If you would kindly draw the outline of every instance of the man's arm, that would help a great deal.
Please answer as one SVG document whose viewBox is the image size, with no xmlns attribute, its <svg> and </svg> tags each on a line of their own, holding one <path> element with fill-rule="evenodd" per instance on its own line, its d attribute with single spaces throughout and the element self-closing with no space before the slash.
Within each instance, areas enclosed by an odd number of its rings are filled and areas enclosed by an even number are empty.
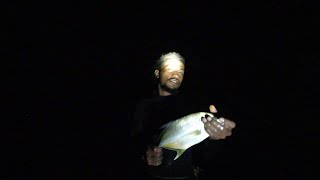
<svg viewBox="0 0 320 180">
<path fill-rule="evenodd" d="M 143 101 L 137 104 L 134 112 L 133 119 L 132 128 L 130 133 L 132 145 L 134 153 L 135 159 L 141 162 L 142 161 L 147 164 L 153 166 L 157 166 L 161 165 L 163 157 L 162 152 L 162 148 L 153 146 L 148 146 L 147 142 L 149 142 L 151 137 L 148 137 L 148 134 L 143 133 L 145 132 L 143 125 L 144 119 L 146 118 L 145 115 L 145 104 Z"/>
</svg>

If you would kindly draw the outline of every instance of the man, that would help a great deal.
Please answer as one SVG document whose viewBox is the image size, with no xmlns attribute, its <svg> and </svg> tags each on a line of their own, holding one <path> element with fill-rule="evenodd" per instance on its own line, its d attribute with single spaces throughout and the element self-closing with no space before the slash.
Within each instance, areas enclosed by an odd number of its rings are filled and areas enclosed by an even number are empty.
<svg viewBox="0 0 320 180">
<path fill-rule="evenodd" d="M 137 155 L 142 161 L 142 176 L 147 179 L 195 179 L 194 170 L 192 163 L 192 147 L 187 150 L 183 155 L 176 160 L 172 160 L 175 156 L 175 152 L 163 148 L 157 147 L 158 143 L 157 139 L 160 133 L 159 127 L 170 121 L 183 117 L 185 115 L 202 110 L 198 109 L 194 100 L 178 96 L 178 90 L 183 82 L 185 70 L 185 60 L 179 53 L 171 52 L 161 56 L 157 61 L 155 66 L 154 75 L 158 82 L 158 95 L 149 99 L 142 101 L 136 108 L 134 120 L 134 127 L 131 135 L 137 140 L 133 143 L 136 145 Z M 220 123 L 210 117 L 202 117 L 201 119 L 204 124 L 205 130 L 209 135 L 209 139 L 214 140 L 225 139 L 226 137 L 231 135 L 231 131 L 235 126 L 234 122 L 224 118 L 220 118 Z M 207 109 L 212 113 L 216 113 L 217 111 L 213 105 L 207 105 Z"/>
</svg>

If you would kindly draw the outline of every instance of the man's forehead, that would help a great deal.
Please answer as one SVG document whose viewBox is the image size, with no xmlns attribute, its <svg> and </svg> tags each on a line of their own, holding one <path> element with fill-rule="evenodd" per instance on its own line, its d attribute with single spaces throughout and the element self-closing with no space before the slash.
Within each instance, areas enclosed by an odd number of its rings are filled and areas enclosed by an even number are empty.
<svg viewBox="0 0 320 180">
<path fill-rule="evenodd" d="M 164 68 L 175 69 L 179 69 L 184 68 L 184 64 L 179 60 L 174 58 L 170 59 L 168 59 L 164 62 L 163 66 Z"/>
</svg>

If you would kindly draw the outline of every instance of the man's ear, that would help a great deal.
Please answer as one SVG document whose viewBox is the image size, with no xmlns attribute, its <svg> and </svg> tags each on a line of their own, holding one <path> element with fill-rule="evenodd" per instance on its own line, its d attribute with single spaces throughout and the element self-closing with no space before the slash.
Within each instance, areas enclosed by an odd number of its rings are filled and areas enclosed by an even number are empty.
<svg viewBox="0 0 320 180">
<path fill-rule="evenodd" d="M 155 70 L 154 73 L 155 77 L 158 78 L 159 78 L 159 70 Z"/>
</svg>

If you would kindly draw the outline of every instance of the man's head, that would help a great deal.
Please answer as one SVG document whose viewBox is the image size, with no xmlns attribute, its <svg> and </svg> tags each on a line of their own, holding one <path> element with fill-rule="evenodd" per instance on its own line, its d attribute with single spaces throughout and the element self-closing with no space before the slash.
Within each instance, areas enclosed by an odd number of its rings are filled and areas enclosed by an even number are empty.
<svg viewBox="0 0 320 180">
<path fill-rule="evenodd" d="M 171 53 L 164 54 L 157 60 L 154 73 L 155 77 L 159 80 L 158 82 L 159 94 L 162 96 L 170 95 L 176 93 L 180 86 L 184 78 L 185 62 L 184 58 L 178 53 L 174 52 L 169 52 Z"/>
</svg>

